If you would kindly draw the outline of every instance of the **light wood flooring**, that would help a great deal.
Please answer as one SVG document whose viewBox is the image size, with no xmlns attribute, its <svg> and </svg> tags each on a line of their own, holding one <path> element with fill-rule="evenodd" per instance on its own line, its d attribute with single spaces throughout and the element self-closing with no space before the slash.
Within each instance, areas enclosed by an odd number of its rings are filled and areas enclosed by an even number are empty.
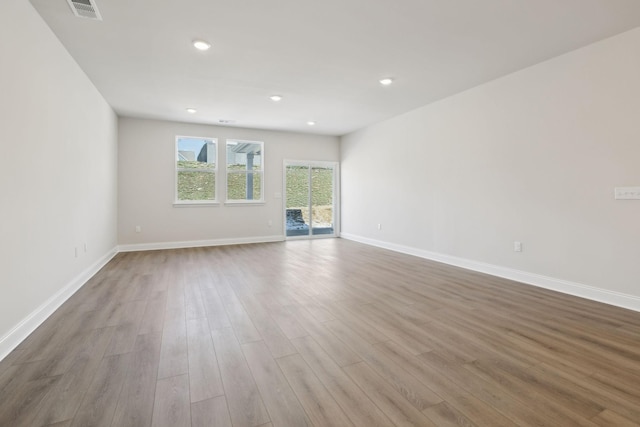
<svg viewBox="0 0 640 427">
<path fill-rule="evenodd" d="M 640 313 L 633 312 L 339 239 L 320 240 L 119 254 L 0 364 L 0 427 L 81 426 L 214 426 L 218 427 L 389 426 L 640 426 Z"/>
</svg>

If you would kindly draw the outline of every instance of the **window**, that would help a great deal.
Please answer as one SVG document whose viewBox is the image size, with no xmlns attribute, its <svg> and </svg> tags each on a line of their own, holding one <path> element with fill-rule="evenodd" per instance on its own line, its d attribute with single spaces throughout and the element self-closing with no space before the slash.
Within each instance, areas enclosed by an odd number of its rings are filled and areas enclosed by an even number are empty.
<svg viewBox="0 0 640 427">
<path fill-rule="evenodd" d="M 263 142 L 255 141 L 227 140 L 226 144 L 227 182 L 227 201 L 234 202 L 263 202 L 264 168 L 263 170 L 264 161 Z"/>
<path fill-rule="evenodd" d="M 338 163 L 317 161 L 299 161 L 285 160 L 284 164 L 285 170 L 285 229 L 287 238 L 311 237 L 336 237 L 338 228 L 336 213 L 338 209 L 338 200 L 336 184 L 338 180 Z"/>
<path fill-rule="evenodd" d="M 217 140 L 209 138 L 185 137 L 176 137 L 176 193 L 175 197 L 176 203 L 204 203 L 216 201 L 217 148 Z"/>
</svg>

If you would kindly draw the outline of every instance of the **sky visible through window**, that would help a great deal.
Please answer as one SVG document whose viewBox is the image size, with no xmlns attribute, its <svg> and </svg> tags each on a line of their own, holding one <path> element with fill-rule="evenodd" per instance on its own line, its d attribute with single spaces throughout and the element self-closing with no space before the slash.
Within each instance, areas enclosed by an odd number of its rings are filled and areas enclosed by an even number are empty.
<svg viewBox="0 0 640 427">
<path fill-rule="evenodd" d="M 207 139 L 199 138 L 178 138 L 178 151 L 191 151 L 195 153 L 195 158 L 199 154 L 202 147 L 207 141 L 212 141 Z"/>
</svg>

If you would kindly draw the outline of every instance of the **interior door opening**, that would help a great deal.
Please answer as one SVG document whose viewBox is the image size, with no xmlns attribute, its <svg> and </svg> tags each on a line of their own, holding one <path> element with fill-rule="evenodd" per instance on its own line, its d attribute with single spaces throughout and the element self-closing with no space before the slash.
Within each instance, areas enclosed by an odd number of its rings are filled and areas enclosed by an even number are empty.
<svg viewBox="0 0 640 427">
<path fill-rule="evenodd" d="M 337 237 L 336 214 L 336 195 L 337 163 L 321 162 L 287 161 L 285 165 L 285 228 L 287 238 Z"/>
</svg>

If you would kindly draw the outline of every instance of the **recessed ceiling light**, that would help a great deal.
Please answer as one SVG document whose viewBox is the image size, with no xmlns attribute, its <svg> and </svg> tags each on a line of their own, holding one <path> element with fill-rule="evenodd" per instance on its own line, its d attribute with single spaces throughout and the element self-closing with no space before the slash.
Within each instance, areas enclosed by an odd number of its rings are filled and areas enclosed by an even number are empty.
<svg viewBox="0 0 640 427">
<path fill-rule="evenodd" d="M 193 42 L 193 46 L 197 49 L 203 51 L 204 51 L 208 50 L 211 46 L 211 44 L 205 41 L 201 40 L 194 40 Z"/>
<path fill-rule="evenodd" d="M 197 111 L 196 109 L 192 108 L 187 108 L 186 111 L 191 114 L 195 114 Z"/>
<path fill-rule="evenodd" d="M 393 79 L 391 78 L 384 78 L 378 81 L 383 85 L 391 85 L 389 84 L 393 83 Z"/>
<path fill-rule="evenodd" d="M 313 126 L 317 123 L 314 121 L 309 121 L 306 123 L 310 126 Z"/>
<path fill-rule="evenodd" d="M 270 99 L 275 102 L 277 102 L 281 100 L 282 100 L 282 96 L 278 95 L 273 95 L 269 97 L 271 98 Z"/>
</svg>

